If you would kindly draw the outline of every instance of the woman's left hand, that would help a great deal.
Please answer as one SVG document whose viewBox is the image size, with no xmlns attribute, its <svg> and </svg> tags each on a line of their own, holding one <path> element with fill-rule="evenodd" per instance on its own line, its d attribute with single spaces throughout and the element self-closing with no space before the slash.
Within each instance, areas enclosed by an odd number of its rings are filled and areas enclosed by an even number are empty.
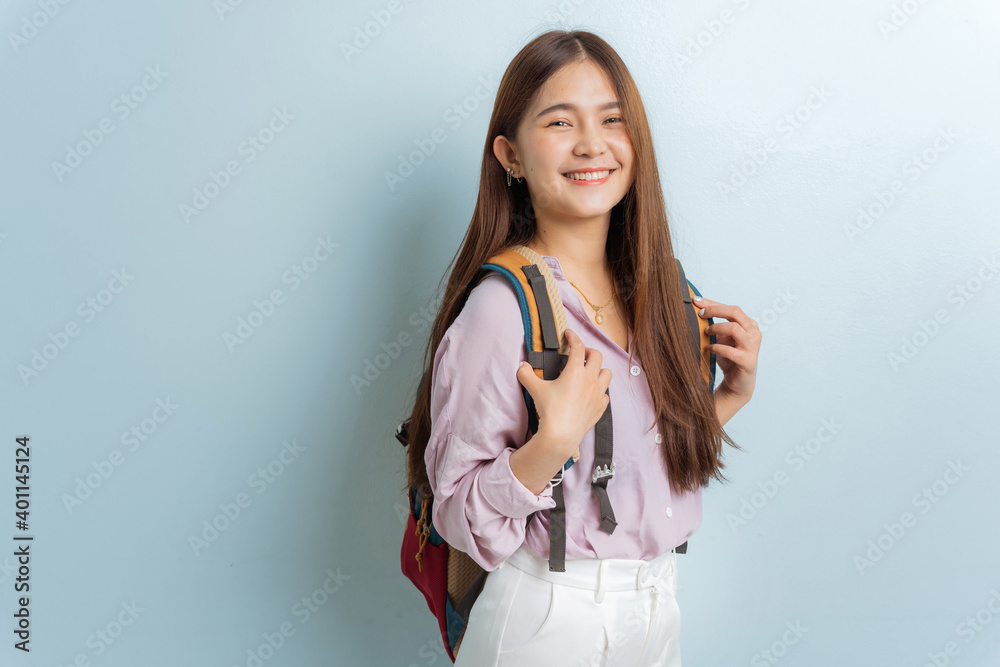
<svg viewBox="0 0 1000 667">
<path fill-rule="evenodd" d="M 746 315 L 740 307 L 719 303 L 703 297 L 694 303 L 701 306 L 703 314 L 698 314 L 705 319 L 711 317 L 729 320 L 724 322 L 715 322 L 708 327 L 707 333 L 716 335 L 716 343 L 709 346 L 711 352 L 715 353 L 717 358 L 716 362 L 725 375 L 716 392 L 726 392 L 737 397 L 745 403 L 751 399 L 755 385 L 758 354 L 762 336 L 756 321 Z"/>
</svg>

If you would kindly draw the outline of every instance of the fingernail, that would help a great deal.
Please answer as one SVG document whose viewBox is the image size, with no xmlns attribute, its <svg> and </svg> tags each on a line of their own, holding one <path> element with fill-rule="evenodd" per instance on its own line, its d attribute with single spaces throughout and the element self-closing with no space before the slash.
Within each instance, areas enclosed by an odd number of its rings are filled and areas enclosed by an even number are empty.
<svg viewBox="0 0 1000 667">
<path fill-rule="evenodd" d="M 696 302 L 702 300 L 702 297 L 697 295 L 696 295 L 693 297 Z"/>
<path fill-rule="evenodd" d="M 701 310 L 700 308 L 699 314 L 700 316 L 704 316 L 705 314 L 705 310 L 703 307 Z"/>
</svg>

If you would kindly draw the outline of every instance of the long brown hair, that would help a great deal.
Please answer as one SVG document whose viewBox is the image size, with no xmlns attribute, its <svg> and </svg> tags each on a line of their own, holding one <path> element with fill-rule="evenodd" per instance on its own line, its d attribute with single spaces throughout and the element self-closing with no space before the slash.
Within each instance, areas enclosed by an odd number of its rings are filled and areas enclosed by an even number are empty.
<svg viewBox="0 0 1000 667">
<path fill-rule="evenodd" d="M 506 184 L 506 172 L 493 153 L 493 140 L 500 135 L 514 139 L 522 117 L 547 79 L 567 64 L 590 60 L 608 75 L 616 92 L 634 152 L 634 181 L 623 199 L 612 210 L 606 248 L 618 295 L 647 379 L 663 441 L 670 486 L 678 493 L 708 485 L 712 477 L 723 482 L 721 454 L 723 440 L 738 449 L 716 416 L 713 398 L 691 349 L 691 336 L 681 296 L 651 133 L 638 89 L 621 58 L 610 45 L 592 32 L 552 30 L 533 39 L 513 59 L 500 82 L 483 152 L 479 191 L 471 222 L 458 252 L 448 266 L 452 268 L 425 350 L 423 378 L 408 424 L 408 484 L 416 487 L 420 500 L 432 496 L 427 477 L 424 456 L 430 433 L 431 368 L 439 343 L 462 308 L 482 266 L 492 256 L 517 244 L 528 244 L 534 234 L 534 217 L 526 182 Z"/>
</svg>

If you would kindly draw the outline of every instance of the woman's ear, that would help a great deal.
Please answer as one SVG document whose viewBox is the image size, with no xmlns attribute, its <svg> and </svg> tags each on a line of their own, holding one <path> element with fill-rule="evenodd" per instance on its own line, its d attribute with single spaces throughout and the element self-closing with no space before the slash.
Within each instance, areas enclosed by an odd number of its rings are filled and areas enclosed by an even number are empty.
<svg viewBox="0 0 1000 667">
<path fill-rule="evenodd" d="M 494 139 L 493 146 L 493 150 L 494 154 L 504 171 L 509 167 L 514 170 L 515 175 L 520 173 L 520 165 L 517 159 L 516 148 L 504 135 L 499 135 Z"/>
</svg>

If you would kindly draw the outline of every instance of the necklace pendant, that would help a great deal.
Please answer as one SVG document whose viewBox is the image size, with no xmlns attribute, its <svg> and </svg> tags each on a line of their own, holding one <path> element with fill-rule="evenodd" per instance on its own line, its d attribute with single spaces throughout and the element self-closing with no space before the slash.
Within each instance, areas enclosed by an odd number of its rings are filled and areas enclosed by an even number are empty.
<svg viewBox="0 0 1000 667">
<path fill-rule="evenodd" d="M 599 310 L 598 310 L 595 317 L 595 320 L 597 324 L 601 324 L 603 323 L 605 318 L 604 319 L 603 313 Z"/>
</svg>

